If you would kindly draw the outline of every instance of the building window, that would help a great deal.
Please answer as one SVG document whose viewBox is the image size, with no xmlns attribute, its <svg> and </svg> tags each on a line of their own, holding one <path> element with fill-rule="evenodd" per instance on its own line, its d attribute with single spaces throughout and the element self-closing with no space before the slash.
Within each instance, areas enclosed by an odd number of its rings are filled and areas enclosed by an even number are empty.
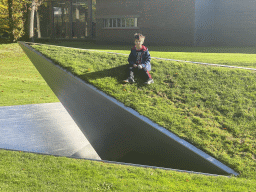
<svg viewBox="0 0 256 192">
<path fill-rule="evenodd" d="M 108 19 L 104 19 L 104 28 L 134 28 L 138 27 L 138 19 L 136 18 L 110 18 Z"/>
<path fill-rule="evenodd" d="M 114 18 L 113 21 L 113 27 L 117 27 L 116 20 L 118 19 Z"/>
<path fill-rule="evenodd" d="M 137 27 L 137 18 L 134 18 L 134 27 Z"/>
<path fill-rule="evenodd" d="M 117 27 L 121 27 L 121 19 L 119 18 L 117 18 Z"/>
<path fill-rule="evenodd" d="M 128 18 L 126 21 L 126 27 L 134 27 L 134 18 Z"/>
<path fill-rule="evenodd" d="M 126 19 L 124 18 L 121 19 L 122 23 L 121 26 L 124 27 L 126 26 Z"/>
<path fill-rule="evenodd" d="M 113 27 L 113 19 L 109 19 L 109 23 L 108 27 Z"/>
</svg>

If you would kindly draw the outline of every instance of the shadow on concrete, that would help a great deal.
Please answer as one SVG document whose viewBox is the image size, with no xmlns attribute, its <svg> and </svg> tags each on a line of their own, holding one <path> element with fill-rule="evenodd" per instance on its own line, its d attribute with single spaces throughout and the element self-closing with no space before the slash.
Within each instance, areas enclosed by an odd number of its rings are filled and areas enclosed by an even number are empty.
<svg viewBox="0 0 256 192">
<path fill-rule="evenodd" d="M 47 103 L 43 104 L 39 104 L 21 105 L 0 107 L 0 128 L 1 132 L 0 137 L 0 148 L 11 150 L 26 151 L 35 153 L 46 154 L 79 158 L 100 159 L 100 158 L 76 124 L 72 119 L 61 103 Z"/>
<path fill-rule="evenodd" d="M 128 153 L 120 159 L 118 161 L 120 162 L 145 165 L 151 166 L 155 166 L 169 168 L 183 170 L 193 171 L 195 166 L 194 162 L 184 164 L 180 163 L 177 161 L 170 161 L 170 159 L 166 159 L 165 157 L 160 157 L 157 155 L 151 155 L 143 153 L 139 153 L 134 151 Z"/>
</svg>

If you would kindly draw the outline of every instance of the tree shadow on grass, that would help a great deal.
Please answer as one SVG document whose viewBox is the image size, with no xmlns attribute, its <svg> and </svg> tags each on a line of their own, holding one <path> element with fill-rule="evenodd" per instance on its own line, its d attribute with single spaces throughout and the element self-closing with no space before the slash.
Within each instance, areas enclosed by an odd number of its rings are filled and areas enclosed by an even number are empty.
<svg viewBox="0 0 256 192">
<path fill-rule="evenodd" d="M 124 84 L 123 80 L 127 79 L 128 75 L 128 65 L 123 65 L 109 69 L 104 70 L 95 72 L 88 72 L 82 75 L 77 76 L 87 82 L 90 82 L 90 80 L 102 79 L 106 77 L 108 77 L 115 78 L 119 84 Z M 145 83 L 146 79 L 142 77 L 141 72 L 140 74 L 137 70 L 134 75 L 135 75 L 135 79 L 137 87 L 145 86 L 144 81 Z"/>
<path fill-rule="evenodd" d="M 79 75 L 80 78 L 89 82 L 89 80 L 104 79 L 102 78 L 109 77 L 117 79 L 118 82 L 122 82 L 123 79 L 124 81 L 125 75 L 125 71 L 127 67 L 126 65 L 122 65 L 122 66 L 115 67 L 110 69 L 106 69 L 101 71 L 93 72 L 89 72 L 89 71 L 82 75 Z"/>
<path fill-rule="evenodd" d="M 11 44 L 11 43 L 9 39 L 0 38 L 0 44 Z"/>
</svg>

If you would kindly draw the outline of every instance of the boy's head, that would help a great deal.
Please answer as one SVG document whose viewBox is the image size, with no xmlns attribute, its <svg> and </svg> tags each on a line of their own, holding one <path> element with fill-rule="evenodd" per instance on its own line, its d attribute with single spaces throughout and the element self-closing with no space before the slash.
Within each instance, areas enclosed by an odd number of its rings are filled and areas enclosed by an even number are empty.
<svg viewBox="0 0 256 192">
<path fill-rule="evenodd" d="M 145 38 L 145 36 L 143 36 L 143 35 L 139 33 L 135 33 L 134 35 L 135 41 L 135 43 L 137 39 L 138 40 L 142 42 L 143 45 Z"/>
</svg>

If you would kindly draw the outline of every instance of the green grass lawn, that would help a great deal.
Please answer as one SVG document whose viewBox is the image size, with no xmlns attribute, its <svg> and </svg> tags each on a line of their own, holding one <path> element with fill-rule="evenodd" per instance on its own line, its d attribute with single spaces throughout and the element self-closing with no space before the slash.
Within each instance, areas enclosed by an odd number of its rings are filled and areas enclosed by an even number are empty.
<svg viewBox="0 0 256 192">
<path fill-rule="evenodd" d="M 59 102 L 58 98 L 54 94 L 36 69 L 31 63 L 18 44 L 0 44 L 0 106 L 5 106 L 25 104 L 42 103 L 55 102 Z"/>
<path fill-rule="evenodd" d="M 252 68 L 256 68 L 256 47 L 197 47 L 175 46 L 147 46 L 147 42 L 145 40 L 145 45 L 149 50 L 152 57 L 164 58 L 180 60 L 189 61 L 208 63 L 225 65 L 238 66 Z M 72 47 L 97 50 L 109 52 L 115 52 L 120 53 L 129 54 L 131 49 L 132 45 L 98 45 L 92 42 L 72 42 L 72 43 L 63 41 L 65 42 L 51 43 L 48 44 L 61 46 Z"/>
<path fill-rule="evenodd" d="M 125 75 L 124 71 L 127 60 L 124 56 L 65 49 L 42 46 L 36 46 L 39 50 L 78 76 L 121 101 L 126 105 L 134 109 L 212 155 L 240 173 L 240 177 L 217 177 L 175 172 L 175 171 L 144 168 L 104 163 L 100 162 L 42 155 L 13 151 L 0 150 L 0 191 L 113 191 L 224 191 L 256 191 L 255 166 L 255 99 L 255 73 L 251 71 L 211 67 L 174 62 L 152 60 L 152 75 L 156 83 L 146 87 L 139 78 L 134 85 L 124 85 L 120 83 Z M 58 102 L 58 100 L 17 44 L 0 45 L 0 106 L 50 102 Z M 144 108 L 149 107 L 151 112 L 147 113 Z M 23 95 L 24 91 L 29 96 Z"/>
<path fill-rule="evenodd" d="M 255 121 L 256 89 L 256 79 L 255 72 L 247 70 L 213 67 L 177 62 L 152 59 L 152 76 L 156 83 L 149 86 L 143 86 L 143 82 L 139 78 L 137 83 L 130 85 L 123 85 L 121 80 L 125 79 L 125 72 L 127 61 L 127 56 L 93 52 L 42 45 L 41 46 L 35 45 L 34 47 L 44 54 L 82 79 L 92 84 L 143 115 L 188 141 L 209 154 L 215 157 L 237 171 L 243 176 L 246 171 L 246 176 L 254 177 L 256 164 L 255 159 L 255 142 L 256 134 L 255 129 L 256 125 Z M 243 167 L 244 163 L 250 166 Z"/>
<path fill-rule="evenodd" d="M 210 191 L 255 191 L 256 187 L 255 180 L 242 178 L 233 178 L 209 176 L 177 172 L 168 170 L 145 168 L 136 167 L 85 160 L 74 159 L 29 153 L 0 150 L 0 191 L 129 191 L 196 191 Z"/>
</svg>

